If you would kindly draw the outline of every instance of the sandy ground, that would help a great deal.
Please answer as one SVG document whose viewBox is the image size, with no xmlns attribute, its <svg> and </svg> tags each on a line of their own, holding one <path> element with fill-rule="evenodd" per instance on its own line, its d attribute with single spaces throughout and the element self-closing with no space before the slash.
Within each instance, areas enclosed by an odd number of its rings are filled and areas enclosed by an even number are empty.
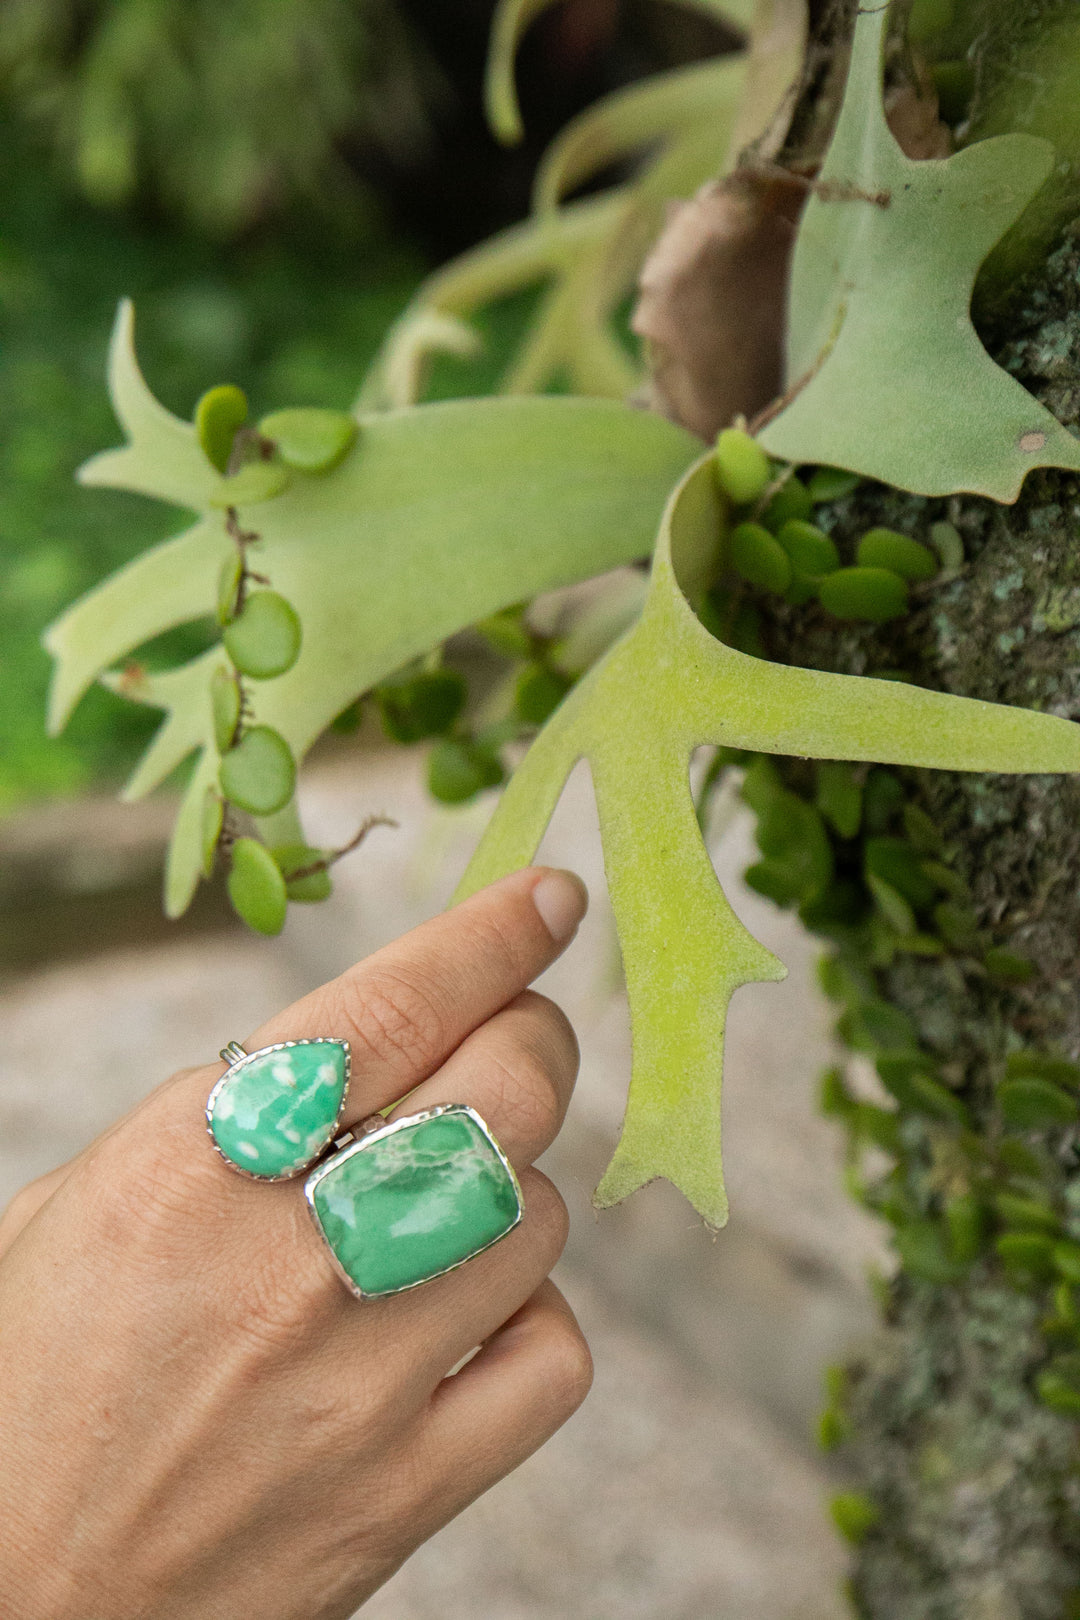
<svg viewBox="0 0 1080 1620">
<path fill-rule="evenodd" d="M 739 992 L 729 1028 L 724 1127 L 732 1222 L 713 1239 L 674 1190 L 660 1184 L 598 1218 L 588 1200 L 618 1131 L 629 1065 L 629 1037 L 587 773 L 573 778 L 540 856 L 585 875 L 595 900 L 574 948 L 541 982 L 571 1015 L 582 1041 L 582 1076 L 568 1123 L 543 1165 L 570 1203 L 574 1230 L 557 1278 L 577 1310 L 597 1360 L 596 1384 L 583 1409 L 544 1449 L 425 1546 L 362 1611 L 378 1620 L 841 1620 L 843 1557 L 825 1518 L 829 1473 L 810 1440 L 824 1368 L 867 1332 L 870 1316 L 863 1279 L 879 1240 L 839 1191 L 839 1141 L 813 1111 L 816 1074 L 829 1058 L 828 1014 L 812 986 L 813 947 L 793 922 L 736 884 L 748 855 L 747 826 L 736 818 L 719 847 L 717 865 L 739 913 L 790 967 L 788 982 Z M 444 812 L 424 801 L 413 757 L 389 752 L 313 772 L 303 794 L 314 840 L 340 840 L 369 809 L 396 815 L 401 831 L 379 832 L 340 874 L 331 904 L 297 911 L 278 942 L 231 934 L 117 950 L 12 980 L 0 993 L 0 1201 L 25 1180 L 67 1157 L 174 1067 L 206 1060 L 278 1007 L 432 912 L 447 899 L 489 807 Z"/>
</svg>

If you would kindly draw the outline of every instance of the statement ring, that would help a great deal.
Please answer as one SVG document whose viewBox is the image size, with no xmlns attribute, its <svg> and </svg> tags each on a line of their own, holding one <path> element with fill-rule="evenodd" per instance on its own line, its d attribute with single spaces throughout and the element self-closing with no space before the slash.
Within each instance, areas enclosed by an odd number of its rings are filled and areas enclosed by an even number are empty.
<svg viewBox="0 0 1080 1620">
<path fill-rule="evenodd" d="M 336 1137 L 345 1104 L 351 1069 L 349 1044 L 344 1040 L 321 1038 L 279 1042 L 249 1054 L 237 1042 L 229 1042 L 220 1055 L 229 1066 L 210 1092 L 206 1107 L 207 1126 L 214 1147 L 234 1171 L 258 1180 L 271 1182 L 290 1179 L 308 1169 Z"/>
<path fill-rule="evenodd" d="M 388 1122 L 376 1116 L 360 1128 L 364 1134 L 320 1163 L 306 1179 L 305 1192 L 317 1231 L 327 1245 L 335 1270 L 352 1293 L 363 1300 L 398 1294 L 453 1270 L 505 1237 L 523 1218 L 522 1193 L 514 1170 L 483 1119 L 469 1105 L 448 1104 Z"/>
<path fill-rule="evenodd" d="M 484 1120 L 469 1105 L 453 1103 L 389 1121 L 376 1113 L 349 1130 L 345 1146 L 325 1152 L 339 1135 L 350 1075 L 350 1053 L 347 1041 L 323 1038 L 280 1042 L 251 1053 L 232 1041 L 220 1053 L 229 1067 L 213 1087 L 206 1105 L 207 1126 L 215 1149 L 237 1173 L 259 1181 L 277 1182 L 310 1170 L 304 1190 L 316 1230 L 326 1246 L 335 1271 L 355 1297 L 372 1299 L 400 1293 L 455 1269 L 505 1237 L 523 1218 L 522 1192 L 512 1166 Z"/>
</svg>

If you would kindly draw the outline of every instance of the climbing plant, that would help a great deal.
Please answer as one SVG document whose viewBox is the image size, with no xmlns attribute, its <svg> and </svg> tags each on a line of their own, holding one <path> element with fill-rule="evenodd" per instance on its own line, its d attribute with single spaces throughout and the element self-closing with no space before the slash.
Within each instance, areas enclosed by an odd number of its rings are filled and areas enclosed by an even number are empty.
<svg viewBox="0 0 1080 1620">
<path fill-rule="evenodd" d="M 1018 117 L 989 118 L 995 41 L 1022 77 L 1014 14 L 990 2 L 836 9 L 811 19 L 801 0 L 701 5 L 749 28 L 744 51 L 615 96 L 568 130 L 540 170 L 533 218 L 433 277 L 391 334 L 353 413 L 280 411 L 252 426 L 238 389 L 211 388 L 187 424 L 157 404 L 138 371 L 130 308 L 117 318 L 109 380 L 127 445 L 91 460 L 81 477 L 190 507 L 198 520 L 78 602 L 51 627 L 54 729 L 95 679 L 167 716 L 126 792 L 137 797 L 192 760 L 165 875 L 173 915 L 219 862 L 238 912 L 264 933 L 281 929 L 288 902 L 324 899 L 337 852 L 309 846 L 293 795 L 301 758 L 325 727 L 367 700 L 399 742 L 427 741 L 430 790 L 450 803 L 503 783 L 515 744 L 527 743 L 460 886 L 462 895 L 531 859 L 572 766 L 589 760 L 630 1001 L 634 1065 L 623 1132 L 596 1198 L 610 1204 L 659 1175 L 677 1184 L 711 1225 L 726 1220 L 718 1109 L 724 1018 L 734 989 L 784 970 L 737 919 L 717 882 L 699 828 L 717 781 L 738 767 L 762 852 L 747 881 L 831 941 L 822 976 L 848 1047 L 873 1059 L 882 1090 L 871 1100 L 839 1069 L 825 1078 L 824 1106 L 848 1128 L 852 1190 L 893 1224 L 901 1267 L 888 1308 L 938 1354 L 929 1319 L 965 1289 L 983 1366 L 1011 1345 L 1001 1412 L 964 1446 L 931 1432 L 941 1408 L 934 1378 L 890 1407 L 889 1378 L 836 1374 L 821 1427 L 823 1444 L 855 1446 L 860 1418 L 879 1450 L 833 1507 L 838 1527 L 864 1549 L 854 1597 L 873 1616 L 1060 1615 L 1080 1590 L 1080 1535 L 1064 1527 L 1080 1398 L 1080 1219 L 1070 1181 L 1080 1067 L 1019 998 L 1039 975 L 999 907 L 980 902 L 962 835 L 920 805 L 916 771 L 1041 779 L 1080 772 L 1076 694 L 996 678 L 970 697 L 904 667 L 905 627 L 951 624 L 978 549 L 1011 503 L 1039 500 L 1052 538 L 1077 517 L 1080 397 L 1024 386 L 1021 358 L 988 348 L 970 313 L 976 278 L 990 256 L 1023 263 L 1022 232 L 1048 182 L 1065 216 L 1069 158 Z M 660 203 L 730 169 L 691 209 L 719 211 L 695 275 L 717 275 L 721 353 L 726 292 L 780 188 L 799 222 L 792 255 L 781 390 L 749 422 L 726 411 L 701 435 L 623 400 L 646 369 L 627 349 L 618 314 L 660 223 Z M 956 1480 L 972 1447 L 989 1463 L 1009 1410 L 1028 1421 L 1033 1453 L 1008 1478 L 1045 1557 L 1012 1606 L 986 1607 L 1001 1560 L 983 1554 L 978 1578 L 942 1544 L 922 1472 L 932 1441 Z M 546 287 L 500 398 L 422 403 L 428 357 L 476 343 L 466 318 L 485 301 L 537 282 Z M 543 5 L 519 0 L 499 8 L 489 88 L 496 127 L 516 134 L 510 63 L 518 34 Z M 221 640 L 188 665 L 148 675 L 137 649 L 168 626 L 213 615 Z M 506 662 L 506 680 L 475 701 L 445 644 L 471 625 Z M 537 595 L 612 574 L 550 631 L 529 607 Z M 644 153 L 630 178 L 577 202 L 563 196 L 610 161 Z M 968 993 L 985 1014 L 978 1042 L 947 1025 Z M 689 759 L 701 743 L 717 750 L 695 805 Z M 930 1425 L 925 1447 L 896 1440 L 897 1410 Z M 1002 1524 L 1010 1510 L 981 1482 L 984 1522 Z M 1001 629 L 986 658 L 1006 660 L 1025 632 Z M 1059 596 L 1046 602 L 1041 623 L 1073 624 Z M 579 395 L 522 397 L 555 382 Z M 868 1144 L 886 1157 L 884 1173 L 865 1168 Z M 999 604 L 1022 586 L 995 581 Z"/>
</svg>

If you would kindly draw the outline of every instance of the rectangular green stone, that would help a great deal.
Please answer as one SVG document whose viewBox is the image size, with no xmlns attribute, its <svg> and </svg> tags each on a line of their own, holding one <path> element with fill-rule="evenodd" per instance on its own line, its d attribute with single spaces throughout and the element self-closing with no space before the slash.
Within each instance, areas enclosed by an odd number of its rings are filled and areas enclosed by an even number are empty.
<svg viewBox="0 0 1080 1620">
<path fill-rule="evenodd" d="M 461 1104 L 398 1122 L 350 1144 L 317 1168 L 307 1180 L 305 1189 L 317 1226 L 349 1281 L 363 1297 L 391 1294 L 413 1287 L 464 1262 L 505 1235 L 521 1218 L 520 1190 L 512 1173 L 479 1116 Z"/>
</svg>

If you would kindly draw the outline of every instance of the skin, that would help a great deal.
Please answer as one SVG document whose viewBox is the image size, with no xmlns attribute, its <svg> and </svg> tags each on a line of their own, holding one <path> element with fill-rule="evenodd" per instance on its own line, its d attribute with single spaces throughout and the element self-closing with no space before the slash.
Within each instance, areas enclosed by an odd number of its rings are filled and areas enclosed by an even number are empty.
<svg viewBox="0 0 1080 1620">
<path fill-rule="evenodd" d="M 302 1179 L 262 1186 L 235 1174 L 212 1149 L 202 1109 L 222 1063 L 176 1074 L 72 1161 L 21 1190 L 0 1222 L 0 1580 L 5 1620 L 346 1620 L 423 1541 L 541 1445 L 579 1406 L 592 1380 L 588 1348 L 568 1306 L 548 1277 L 567 1236 L 567 1211 L 553 1185 L 531 1165 L 559 1131 L 579 1061 L 574 1035 L 560 1010 L 526 987 L 569 943 L 587 900 L 572 876 L 535 868 L 514 874 L 353 967 L 242 1040 L 249 1051 L 281 1039 L 322 1035 L 349 1039 L 353 1063 L 346 1126 L 409 1094 L 402 1114 L 452 1100 L 472 1104 L 493 1130 L 521 1178 L 526 1214 L 507 1238 L 457 1271 L 390 1300 L 361 1303 L 336 1278 L 304 1203 Z M 454 1377 L 449 1372 L 476 1345 L 482 1348 Z"/>
</svg>

